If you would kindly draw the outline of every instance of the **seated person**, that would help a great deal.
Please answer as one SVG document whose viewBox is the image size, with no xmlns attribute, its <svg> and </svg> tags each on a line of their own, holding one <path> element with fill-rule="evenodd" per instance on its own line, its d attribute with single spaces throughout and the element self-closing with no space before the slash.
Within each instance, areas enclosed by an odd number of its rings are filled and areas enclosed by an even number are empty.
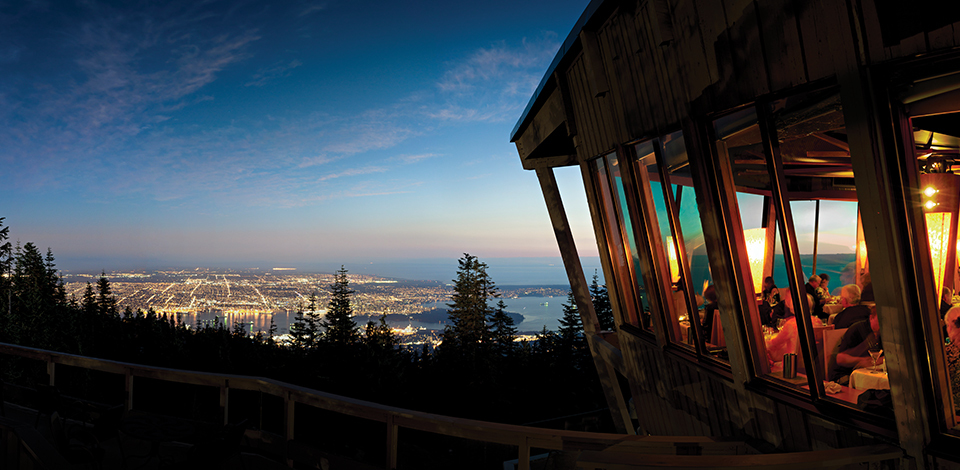
<svg viewBox="0 0 960 470">
<path fill-rule="evenodd" d="M 946 322 L 946 315 L 948 311 L 952 308 L 952 302 L 953 294 L 952 290 L 948 287 L 944 286 L 942 290 L 940 308 L 940 315 L 943 319 L 944 322 Z M 947 329 L 946 323 L 943 323 L 943 333 L 945 339 L 949 337 L 948 327 Z"/>
<path fill-rule="evenodd" d="M 813 315 L 825 322 L 830 314 L 826 314 L 823 309 L 823 305 L 825 301 L 818 292 L 821 281 L 820 277 L 814 274 L 814 275 L 810 277 L 807 284 L 805 284 L 805 291 L 814 298 L 815 302 L 812 310 Z"/>
<path fill-rule="evenodd" d="M 766 346 L 767 357 L 769 365 L 773 368 L 775 363 L 782 361 L 784 354 L 797 352 L 799 343 L 797 328 L 796 316 L 791 313 L 789 313 L 784 324 L 782 326 L 778 334 L 768 342 Z"/>
<path fill-rule="evenodd" d="M 861 278 L 861 302 L 873 302 L 875 301 L 873 289 L 872 280 L 869 272 L 863 274 Z"/>
<path fill-rule="evenodd" d="M 718 307 L 718 298 L 715 287 L 714 285 L 710 285 L 704 290 L 703 297 L 705 304 L 703 308 L 702 329 L 701 337 L 705 339 L 708 343 L 710 340 L 710 334 L 712 331 L 714 315 Z"/>
<path fill-rule="evenodd" d="M 836 329 L 848 328 L 859 321 L 867 320 L 870 314 L 870 309 L 866 306 L 860 304 L 860 288 L 854 284 L 850 284 L 843 287 L 840 296 L 840 302 L 843 310 L 837 314 L 834 320 L 834 324 Z"/>
<path fill-rule="evenodd" d="M 849 384 L 849 376 L 853 369 L 873 366 L 873 361 L 869 353 L 870 348 L 876 346 L 882 348 L 879 326 L 876 311 L 872 310 L 867 320 L 858 322 L 849 327 L 840 340 L 835 366 L 828 373 L 828 380 L 844 385 Z M 882 356 L 877 360 L 877 364 L 881 364 L 883 360 Z"/>
<path fill-rule="evenodd" d="M 949 342 L 945 345 L 946 359 L 953 397 L 954 406 L 958 413 L 960 413 L 960 307 L 953 307 L 947 311 L 945 318 L 949 335 Z"/>
<path fill-rule="evenodd" d="M 796 317 L 792 311 L 786 310 L 787 317 L 778 334 L 769 341 L 766 345 L 766 352 L 769 365 L 773 368 L 774 364 L 783 360 L 783 355 L 789 353 L 797 353 L 799 349 L 798 327 Z M 808 304 L 811 308 L 815 301 L 813 296 L 807 295 Z"/>
<path fill-rule="evenodd" d="M 760 316 L 761 323 L 771 327 L 776 327 L 779 319 L 786 319 L 785 304 L 782 300 L 779 290 L 771 276 L 767 276 L 764 280 L 762 286 L 761 301 L 758 307 Z"/>
<path fill-rule="evenodd" d="M 826 273 L 820 273 L 819 276 L 821 280 L 820 284 L 817 290 L 820 295 L 821 299 L 824 303 L 831 301 L 832 297 L 833 297 L 830 293 L 829 286 L 830 276 Z"/>
</svg>

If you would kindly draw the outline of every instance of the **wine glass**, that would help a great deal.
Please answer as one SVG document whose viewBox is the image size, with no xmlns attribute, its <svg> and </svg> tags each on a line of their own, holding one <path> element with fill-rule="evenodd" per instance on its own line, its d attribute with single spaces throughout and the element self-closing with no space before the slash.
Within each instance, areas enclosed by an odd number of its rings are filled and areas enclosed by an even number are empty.
<svg viewBox="0 0 960 470">
<path fill-rule="evenodd" d="M 870 347 L 868 351 L 873 361 L 873 369 L 876 369 L 878 359 L 882 353 L 882 349 L 878 346 L 874 346 Z"/>
</svg>

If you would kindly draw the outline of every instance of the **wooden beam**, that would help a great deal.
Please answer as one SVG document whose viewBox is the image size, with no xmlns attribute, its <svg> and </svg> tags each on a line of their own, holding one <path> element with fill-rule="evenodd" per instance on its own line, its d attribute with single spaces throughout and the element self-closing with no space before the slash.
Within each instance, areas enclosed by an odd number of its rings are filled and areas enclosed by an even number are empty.
<svg viewBox="0 0 960 470">
<path fill-rule="evenodd" d="M 589 83 L 590 91 L 593 97 L 601 97 L 605 95 L 610 91 L 606 73 L 599 46 L 596 32 L 583 29 L 579 35 L 583 51 L 584 63 Z"/>
<path fill-rule="evenodd" d="M 526 128 L 521 132 L 515 140 L 521 160 L 522 161 L 535 152 L 540 145 L 558 128 L 564 124 L 566 117 L 566 113 L 560 92 L 554 89 L 545 99 L 540 109 L 536 111 Z"/>
<path fill-rule="evenodd" d="M 572 154 L 570 155 L 561 155 L 546 157 L 532 158 L 520 160 L 524 170 L 535 170 L 543 168 L 553 168 L 577 165 L 579 162 L 576 154 Z"/>
<path fill-rule="evenodd" d="M 395 414 L 389 414 L 387 418 L 386 427 L 386 468 L 392 470 L 397 468 L 398 440 L 398 436 L 399 426 L 395 423 Z"/>
<path fill-rule="evenodd" d="M 887 360 L 892 400 L 900 442 L 908 456 L 923 463 L 925 450 L 940 426 L 939 419 L 926 399 L 941 391 L 925 389 L 924 371 L 931 372 L 927 361 L 937 361 L 943 354 L 938 312 L 939 294 L 928 288 L 933 285 L 927 234 L 915 232 L 924 227 L 919 195 L 919 171 L 913 156 L 903 154 L 904 143 L 900 139 L 909 137 L 912 131 L 907 121 L 889 123 L 890 118 L 897 119 L 897 105 L 890 102 L 885 88 L 874 89 L 870 84 L 873 78 L 852 65 L 849 70 L 838 76 L 856 186 L 860 204 L 864 238 L 869 249 L 871 272 L 881 333 Z M 943 371 L 933 367 L 935 382 L 950 384 Z M 933 331 L 918 331 L 923 315 Z M 927 338 L 918 344 L 917 338 Z"/>
<path fill-rule="evenodd" d="M 561 98 L 564 115 L 564 121 L 568 136 L 572 137 L 578 134 L 577 124 L 574 115 L 573 105 L 568 83 L 565 74 L 555 71 L 553 75 L 554 80 Z"/>
<path fill-rule="evenodd" d="M 552 169 L 537 169 L 538 177 L 570 284 L 583 325 L 585 336 L 595 336 L 600 328 L 580 261 L 575 242 L 566 217 L 558 186 Z M 614 425 L 618 432 L 633 432 L 633 427 L 629 412 L 621 392 L 618 379 L 611 365 L 602 359 L 599 352 L 595 350 L 595 344 L 588 341 L 594 363 L 597 369 L 607 402 L 613 416 Z"/>
<path fill-rule="evenodd" d="M 849 466 L 899 460 L 904 454 L 900 448 L 885 444 L 878 445 L 807 452 L 747 455 L 665 455 L 659 454 L 639 456 L 633 453 L 619 452 L 582 451 L 577 460 L 577 467 L 586 469 L 631 470 L 664 468 L 679 469 L 711 469 L 715 470 L 748 468 L 755 469 L 782 470 L 806 470 L 810 468 L 845 468 Z"/>
<path fill-rule="evenodd" d="M 220 401 L 219 405 L 222 418 L 222 423 L 225 425 L 229 424 L 229 379 L 224 379 L 222 384 L 220 387 L 220 392 L 219 397 Z"/>
</svg>

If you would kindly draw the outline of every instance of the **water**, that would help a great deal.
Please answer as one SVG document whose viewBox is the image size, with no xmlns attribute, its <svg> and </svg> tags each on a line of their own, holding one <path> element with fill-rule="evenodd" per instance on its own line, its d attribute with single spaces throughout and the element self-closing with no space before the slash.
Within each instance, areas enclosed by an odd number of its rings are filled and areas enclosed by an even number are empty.
<svg viewBox="0 0 960 470">
<path fill-rule="evenodd" d="M 556 331 L 559 327 L 559 321 L 563 314 L 562 305 L 567 300 L 566 296 L 558 297 L 524 297 L 503 299 L 507 306 L 506 311 L 521 314 L 525 319 L 515 326 L 522 332 L 539 332 L 545 325 L 548 330 Z M 269 329 L 271 318 L 275 321 L 278 335 L 289 333 L 289 327 L 295 320 L 295 311 L 279 311 L 272 314 L 250 314 L 228 313 L 217 310 L 207 310 L 199 313 L 182 314 L 181 318 L 184 324 L 194 329 L 199 318 L 200 324 L 212 324 L 216 321 L 232 328 L 235 322 L 239 321 L 247 325 L 248 331 L 252 332 L 265 331 Z M 447 321 L 435 322 L 412 321 L 390 321 L 391 326 L 402 328 L 409 325 L 415 328 L 424 328 L 430 330 L 443 330 Z M 424 310 L 447 308 L 446 301 L 424 304 Z M 364 327 L 365 323 L 358 326 Z"/>
<path fill-rule="evenodd" d="M 539 332 L 545 325 L 548 330 L 557 331 L 559 327 L 559 321 L 563 315 L 563 309 L 562 304 L 568 300 L 566 296 L 549 297 L 530 297 L 504 298 L 503 300 L 507 307 L 504 311 L 522 314 L 524 320 L 515 326 L 521 332 Z M 412 326 L 416 327 L 421 326 L 428 329 L 443 329 L 444 324 L 412 322 Z M 425 310 L 441 308 L 447 308 L 446 302 L 435 302 L 423 305 Z"/>
</svg>

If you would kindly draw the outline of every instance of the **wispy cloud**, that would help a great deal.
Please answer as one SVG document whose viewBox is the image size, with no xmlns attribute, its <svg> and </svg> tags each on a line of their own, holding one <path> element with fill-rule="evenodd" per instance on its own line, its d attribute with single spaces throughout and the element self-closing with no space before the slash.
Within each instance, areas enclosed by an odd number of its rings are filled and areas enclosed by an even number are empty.
<svg viewBox="0 0 960 470">
<path fill-rule="evenodd" d="M 298 60 L 293 60 L 289 62 L 279 63 L 264 69 L 260 69 L 257 73 L 253 75 L 252 80 L 246 83 L 245 86 L 262 86 L 275 79 L 287 77 L 291 75 L 293 69 L 299 67 L 304 64 Z"/>
<path fill-rule="evenodd" d="M 321 3 L 311 3 L 304 6 L 304 7 L 300 12 L 298 16 L 303 17 L 325 9 L 325 4 Z"/>
<path fill-rule="evenodd" d="M 255 21 L 229 21 L 204 9 L 206 2 L 194 2 L 160 6 L 133 15 L 86 0 L 87 13 L 56 44 L 74 58 L 62 72 L 42 79 L 0 80 L 0 162 L 11 177 L 0 175 L 0 182 L 25 188 L 89 187 L 89 181 L 97 181 L 96 192 L 188 204 L 200 200 L 270 206 L 301 206 L 333 199 L 417 192 L 419 185 L 400 178 L 385 185 L 382 174 L 403 171 L 404 166 L 447 155 L 449 151 L 430 152 L 404 148 L 412 139 L 438 137 L 444 126 L 473 122 L 497 122 L 515 118 L 558 46 L 553 35 L 515 45 L 501 43 L 465 54 L 462 61 L 447 64 L 446 72 L 420 89 L 371 109 L 308 112 L 266 107 L 263 115 L 216 116 L 216 104 L 238 90 L 253 94 L 262 92 L 257 88 L 296 72 L 301 60 L 274 61 L 252 73 L 243 69 L 257 59 L 257 48 L 267 34 Z M 284 12 L 297 19 L 324 9 L 320 2 Z M 223 84 L 223 76 L 231 76 L 234 81 Z"/>
<path fill-rule="evenodd" d="M 363 175 L 374 173 L 382 173 L 387 171 L 388 168 L 372 166 L 373 167 L 356 168 L 352 168 L 336 173 L 329 174 L 319 177 L 316 181 L 321 182 L 333 179 L 344 177 Z"/>
<path fill-rule="evenodd" d="M 441 105 L 423 110 L 428 117 L 442 121 L 498 121 L 512 119 L 525 102 L 525 98 L 534 90 L 547 65 L 559 46 L 556 34 L 547 34 L 535 40 L 524 40 L 518 48 L 502 43 L 478 50 L 460 62 L 452 64 L 436 83 L 436 88 L 446 100 Z"/>
<path fill-rule="evenodd" d="M 351 155 L 379 149 L 390 148 L 418 133 L 404 122 L 407 117 L 383 110 L 371 110 L 343 121 L 344 132 L 331 136 L 333 141 L 323 148 L 326 152 L 344 155 Z"/>
<path fill-rule="evenodd" d="M 428 153 L 422 153 L 424 154 L 406 155 L 402 155 L 394 158 L 406 164 L 410 164 L 417 163 L 423 160 L 429 159 L 441 156 L 440 154 Z"/>
</svg>

